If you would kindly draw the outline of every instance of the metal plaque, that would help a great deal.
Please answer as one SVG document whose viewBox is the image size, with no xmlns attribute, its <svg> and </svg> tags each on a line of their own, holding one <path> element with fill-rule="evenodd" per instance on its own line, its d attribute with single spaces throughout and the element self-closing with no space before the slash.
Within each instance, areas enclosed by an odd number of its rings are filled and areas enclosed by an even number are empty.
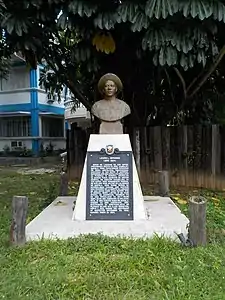
<svg viewBox="0 0 225 300">
<path fill-rule="evenodd" d="M 86 220 L 133 220 L 133 176 L 132 153 L 131 151 L 119 151 L 119 149 L 113 149 L 113 145 L 109 145 L 105 148 L 98 152 L 87 152 L 87 164 L 86 207 Z"/>
</svg>

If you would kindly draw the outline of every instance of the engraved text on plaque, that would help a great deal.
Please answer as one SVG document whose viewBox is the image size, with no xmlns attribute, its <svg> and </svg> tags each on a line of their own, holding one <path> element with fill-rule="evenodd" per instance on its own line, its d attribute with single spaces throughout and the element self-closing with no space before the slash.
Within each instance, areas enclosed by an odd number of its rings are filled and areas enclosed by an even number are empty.
<svg viewBox="0 0 225 300">
<path fill-rule="evenodd" d="M 87 220 L 133 220 L 133 180 L 132 157 L 132 152 L 128 151 L 124 152 L 114 153 L 111 155 L 99 152 L 87 152 L 87 189 L 86 194 L 87 198 L 86 217 Z"/>
</svg>

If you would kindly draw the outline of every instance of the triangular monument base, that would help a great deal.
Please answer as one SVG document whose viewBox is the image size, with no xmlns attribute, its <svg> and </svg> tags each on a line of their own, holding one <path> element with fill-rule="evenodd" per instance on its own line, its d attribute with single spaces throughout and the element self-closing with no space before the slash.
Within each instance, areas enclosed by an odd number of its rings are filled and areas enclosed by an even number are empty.
<svg viewBox="0 0 225 300">
<path fill-rule="evenodd" d="M 132 151 L 129 135 L 125 134 L 92 134 L 90 137 L 86 156 L 80 185 L 74 210 L 72 219 L 78 221 L 92 220 L 99 221 L 109 220 L 114 222 L 119 220 L 130 221 L 140 221 L 146 219 L 144 204 L 144 200 Z"/>
</svg>

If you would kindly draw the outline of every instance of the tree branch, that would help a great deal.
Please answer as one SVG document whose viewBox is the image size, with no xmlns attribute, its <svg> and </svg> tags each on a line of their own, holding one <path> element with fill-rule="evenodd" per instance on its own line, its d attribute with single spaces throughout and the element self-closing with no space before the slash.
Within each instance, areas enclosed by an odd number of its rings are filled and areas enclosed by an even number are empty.
<svg viewBox="0 0 225 300">
<path fill-rule="evenodd" d="M 188 98 L 192 98 L 199 90 L 207 80 L 210 76 L 215 70 L 217 66 L 218 66 L 225 54 L 225 44 L 220 51 L 220 52 L 217 58 L 213 64 L 211 66 L 207 72 L 197 85 L 193 92 L 188 97 Z"/>
<path fill-rule="evenodd" d="M 168 73 L 166 69 L 164 69 L 164 71 L 166 75 L 169 87 L 170 93 L 171 98 L 174 103 L 175 103 L 174 94 L 173 96 L 171 81 Z"/>
<path fill-rule="evenodd" d="M 67 86 L 78 100 L 90 111 L 91 109 L 91 103 L 89 103 L 89 102 L 76 87 L 72 81 L 70 80 L 68 80 L 66 86 L 67 84 Z"/>
<path fill-rule="evenodd" d="M 186 90 L 187 94 L 188 94 L 191 89 L 197 81 L 200 77 L 201 79 L 202 74 L 203 75 L 205 71 L 204 69 L 197 75 L 199 76 L 196 76 L 192 82 L 191 82 L 187 88 L 187 92 Z"/>
<path fill-rule="evenodd" d="M 174 66 L 174 70 L 179 78 L 181 82 L 183 89 L 184 97 L 184 101 L 186 100 L 187 94 L 186 84 L 184 79 L 179 70 L 175 67 Z"/>
</svg>

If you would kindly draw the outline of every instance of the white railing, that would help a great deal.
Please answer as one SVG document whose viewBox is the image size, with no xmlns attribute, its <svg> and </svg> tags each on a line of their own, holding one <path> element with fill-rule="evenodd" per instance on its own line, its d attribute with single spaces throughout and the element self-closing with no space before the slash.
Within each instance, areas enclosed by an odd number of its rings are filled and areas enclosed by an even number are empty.
<svg viewBox="0 0 225 300">
<path fill-rule="evenodd" d="M 74 102 L 71 100 L 67 100 L 65 101 L 64 102 L 65 108 L 72 108 L 74 106 Z M 80 103 L 76 104 L 76 108 L 85 108 L 85 107 L 82 103 L 78 102 Z"/>
<path fill-rule="evenodd" d="M 65 110 L 65 119 L 90 119 L 90 113 L 89 113 L 84 105 L 80 103 L 76 104 L 71 100 L 68 100 L 64 102 Z M 75 107 L 73 106 L 75 105 Z M 74 107 L 74 110 L 73 108 Z"/>
</svg>

